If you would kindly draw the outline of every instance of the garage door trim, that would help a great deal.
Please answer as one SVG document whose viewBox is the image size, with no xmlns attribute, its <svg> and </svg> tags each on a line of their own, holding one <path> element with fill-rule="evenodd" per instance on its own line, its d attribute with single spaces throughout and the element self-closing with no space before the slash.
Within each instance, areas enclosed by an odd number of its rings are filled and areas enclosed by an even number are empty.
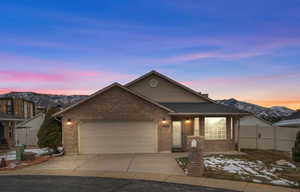
<svg viewBox="0 0 300 192">
<path fill-rule="evenodd" d="M 107 154 L 112 153 L 110 154 L 117 153 L 158 153 L 158 125 L 153 121 L 114 121 L 92 120 L 81 120 L 78 126 L 78 150 L 79 154 Z M 99 146 L 99 148 L 103 146 L 102 150 L 97 151 L 97 150 L 87 147 L 89 145 L 93 145 L 93 141 L 97 141 L 96 137 L 92 138 L 91 143 L 85 143 L 85 147 L 82 143 L 82 137 L 85 137 L 85 141 L 91 133 L 87 132 L 83 133 L 82 128 L 85 123 L 92 123 L 86 128 L 93 132 L 94 126 L 93 128 L 93 123 L 99 123 L 99 132 L 95 133 L 100 135 L 102 130 L 108 134 L 109 138 L 113 138 L 101 143 L 95 143 L 95 148 Z M 131 139 L 132 143 L 128 144 L 127 149 L 126 147 L 122 149 L 115 146 L 111 146 L 111 143 L 113 140 L 113 143 L 119 141 L 120 145 L 124 139 L 121 134 L 119 138 L 117 134 L 121 131 L 125 131 L 125 138 L 129 137 L 131 132 L 139 135 L 131 138 L 137 138 L 132 140 Z M 146 142 L 136 147 L 135 142 L 140 142 L 139 138 L 143 137 L 143 131 L 141 132 L 133 131 L 142 128 L 138 123 L 145 123 L 145 129 L 146 137 L 142 139 L 150 139 L 148 140 L 142 140 Z M 105 130 L 105 126 L 111 127 L 115 127 L 117 132 L 111 131 L 112 129 Z M 125 123 L 124 129 L 122 130 L 121 126 L 118 126 L 118 124 Z M 107 125 L 103 124 L 101 127 L 101 123 L 107 123 Z M 110 144 L 105 146 L 105 143 L 110 143 Z M 114 135 L 117 135 L 114 141 Z M 110 151 L 110 146 L 112 147 L 112 151 Z M 125 146 L 124 144 L 119 146 Z"/>
</svg>

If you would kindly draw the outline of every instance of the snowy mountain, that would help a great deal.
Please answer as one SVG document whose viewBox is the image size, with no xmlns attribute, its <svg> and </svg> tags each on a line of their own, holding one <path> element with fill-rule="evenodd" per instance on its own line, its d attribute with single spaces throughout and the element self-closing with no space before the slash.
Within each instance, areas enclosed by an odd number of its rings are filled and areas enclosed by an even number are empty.
<svg viewBox="0 0 300 192">
<path fill-rule="evenodd" d="M 221 100 L 216 101 L 219 103 L 245 111 L 252 113 L 258 117 L 266 120 L 272 122 L 278 121 L 294 112 L 294 111 L 286 107 L 276 106 L 268 108 L 253 104 L 236 100 L 232 98 L 233 99 Z M 71 95 L 69 96 L 65 95 L 61 95 L 43 94 L 31 92 L 11 92 L 6 94 L 0 95 L 0 97 L 10 97 L 21 98 L 35 102 L 37 106 L 50 107 L 60 105 L 63 107 L 65 107 L 75 103 L 87 97 L 87 95 Z"/>
<path fill-rule="evenodd" d="M 86 95 L 69 95 L 71 96 L 64 95 L 44 94 L 37 93 L 31 92 L 11 92 L 6 94 L 0 95 L 0 98 L 3 97 L 23 98 L 24 99 L 35 102 L 35 104 L 38 106 L 49 107 L 54 107 L 58 105 L 60 105 L 63 107 L 65 107 L 77 102 L 87 97 Z"/>
<path fill-rule="evenodd" d="M 271 122 L 275 122 L 280 120 L 285 117 L 290 115 L 295 111 L 286 107 L 280 106 L 276 106 L 268 108 L 253 104 L 236 100 L 237 99 L 230 98 L 232 99 L 222 100 L 218 100 L 217 102 L 221 104 L 239 109 L 245 111 L 249 112 L 255 115 L 260 118 L 264 119 Z"/>
</svg>

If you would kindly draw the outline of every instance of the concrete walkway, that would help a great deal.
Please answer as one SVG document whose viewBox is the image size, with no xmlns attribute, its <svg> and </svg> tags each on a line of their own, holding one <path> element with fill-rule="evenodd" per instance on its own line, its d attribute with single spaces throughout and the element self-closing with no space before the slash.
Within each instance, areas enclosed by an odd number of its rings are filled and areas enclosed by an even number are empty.
<svg viewBox="0 0 300 192">
<path fill-rule="evenodd" d="M 184 173 L 175 160 L 172 154 L 119 154 L 115 155 L 79 155 L 58 157 L 47 162 L 34 166 L 25 169 L 34 170 L 67 170 L 90 171 L 107 171 L 130 172 L 157 173 L 160 173 L 172 175 L 184 175 Z"/>
<path fill-rule="evenodd" d="M 300 192 L 300 189 L 295 189 L 268 185 L 249 183 L 245 182 L 241 182 L 226 180 L 213 179 L 209 178 L 197 177 L 190 177 L 182 175 L 156 174 L 152 173 L 130 172 L 108 171 L 95 171 L 73 170 L 69 169 L 63 170 L 61 169 L 57 170 L 53 169 L 49 170 L 45 169 L 21 169 L 23 170 L 11 171 L 1 171 L 0 176 L 3 175 L 41 175 L 64 176 L 86 176 L 93 177 L 110 178 L 133 179 L 155 181 L 166 182 L 171 183 L 184 184 L 217 188 L 247 192 Z"/>
</svg>

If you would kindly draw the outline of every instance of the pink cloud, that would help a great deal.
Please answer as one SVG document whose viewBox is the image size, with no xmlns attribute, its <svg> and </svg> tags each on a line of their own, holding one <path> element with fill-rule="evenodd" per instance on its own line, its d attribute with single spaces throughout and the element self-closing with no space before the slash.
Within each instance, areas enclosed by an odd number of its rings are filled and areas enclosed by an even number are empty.
<svg viewBox="0 0 300 192">
<path fill-rule="evenodd" d="M 0 79 L 1 81 L 12 82 L 26 82 L 39 81 L 46 82 L 50 81 L 55 82 L 64 81 L 68 78 L 61 74 L 42 73 L 30 72 L 11 71 L 0 71 Z"/>
</svg>

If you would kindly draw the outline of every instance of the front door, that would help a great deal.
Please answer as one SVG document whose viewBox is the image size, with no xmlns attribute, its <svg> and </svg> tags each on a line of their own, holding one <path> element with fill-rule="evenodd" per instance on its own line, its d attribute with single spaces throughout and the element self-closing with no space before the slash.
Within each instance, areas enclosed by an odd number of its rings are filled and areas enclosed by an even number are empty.
<svg viewBox="0 0 300 192">
<path fill-rule="evenodd" d="M 4 127 L 0 121 L 0 139 L 3 139 L 4 137 Z"/>
<path fill-rule="evenodd" d="M 4 133 L 5 135 L 4 131 L 4 127 L 0 121 L 0 143 L 1 145 L 3 141 L 5 136 Z"/>
<path fill-rule="evenodd" d="M 181 148 L 182 146 L 182 126 L 181 121 L 174 121 L 172 122 L 173 142 L 173 148 Z"/>
</svg>

